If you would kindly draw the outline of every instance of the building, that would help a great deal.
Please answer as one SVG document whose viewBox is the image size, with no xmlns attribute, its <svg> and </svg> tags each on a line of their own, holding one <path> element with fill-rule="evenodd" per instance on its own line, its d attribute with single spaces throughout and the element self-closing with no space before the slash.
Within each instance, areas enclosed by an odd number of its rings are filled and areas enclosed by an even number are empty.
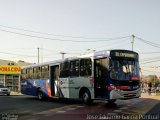
<svg viewBox="0 0 160 120">
<path fill-rule="evenodd" d="M 2 84 L 8 87 L 9 88 L 11 89 L 9 90 L 16 92 L 20 92 L 20 81 L 21 67 L 32 64 L 30 63 L 29 63 L 19 60 L 21 61 L 16 62 L 8 60 L 4 60 L 0 59 L 0 84 Z"/>
</svg>

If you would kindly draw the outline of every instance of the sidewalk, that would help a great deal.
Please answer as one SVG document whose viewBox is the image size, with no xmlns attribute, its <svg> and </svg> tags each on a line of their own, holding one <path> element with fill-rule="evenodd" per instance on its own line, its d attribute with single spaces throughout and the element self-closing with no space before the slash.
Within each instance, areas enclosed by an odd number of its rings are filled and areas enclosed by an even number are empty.
<svg viewBox="0 0 160 120">
<path fill-rule="evenodd" d="M 10 95 L 13 96 L 20 96 L 23 95 L 19 92 L 17 92 L 11 91 Z"/>
<path fill-rule="evenodd" d="M 160 118 L 160 108 L 159 110 L 160 106 L 160 96 L 156 96 L 155 94 L 148 95 L 148 93 L 143 94 L 145 93 L 141 94 L 141 98 L 155 99 L 153 100 L 155 101 L 153 101 L 151 109 L 147 112 L 146 111 L 145 115 L 158 115 L 156 117 Z"/>
<path fill-rule="evenodd" d="M 141 96 L 141 98 L 148 98 L 158 100 L 160 100 L 160 96 L 156 96 L 156 94 L 152 94 L 150 95 L 147 93 L 142 93 Z"/>
</svg>

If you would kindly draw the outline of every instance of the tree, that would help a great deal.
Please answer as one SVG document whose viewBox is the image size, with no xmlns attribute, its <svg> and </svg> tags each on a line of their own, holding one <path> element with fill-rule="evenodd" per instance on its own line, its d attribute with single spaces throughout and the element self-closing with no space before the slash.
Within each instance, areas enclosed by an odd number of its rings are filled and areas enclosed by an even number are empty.
<svg viewBox="0 0 160 120">
<path fill-rule="evenodd" d="M 149 81 L 147 82 L 151 82 L 154 86 L 158 81 L 158 77 L 155 75 L 149 75 L 148 78 L 149 76 Z"/>
</svg>

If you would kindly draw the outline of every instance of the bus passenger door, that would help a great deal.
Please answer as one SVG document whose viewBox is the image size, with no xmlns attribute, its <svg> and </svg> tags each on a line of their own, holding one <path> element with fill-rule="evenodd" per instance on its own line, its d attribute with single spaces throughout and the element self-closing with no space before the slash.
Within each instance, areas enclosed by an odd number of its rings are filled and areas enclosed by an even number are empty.
<svg viewBox="0 0 160 120">
<path fill-rule="evenodd" d="M 104 59 L 96 59 L 94 62 L 94 79 L 95 79 L 94 83 L 95 97 L 98 98 L 102 98 L 106 96 L 106 92 L 107 78 L 108 73 L 106 72 L 108 72 L 107 68 L 108 64 L 108 59 L 106 58 L 102 58 Z"/>
<path fill-rule="evenodd" d="M 50 79 L 51 77 L 51 96 L 59 96 L 58 90 L 58 86 L 59 72 L 59 65 L 55 65 L 57 66 L 51 66 L 51 72 L 50 77 L 51 75 Z"/>
</svg>

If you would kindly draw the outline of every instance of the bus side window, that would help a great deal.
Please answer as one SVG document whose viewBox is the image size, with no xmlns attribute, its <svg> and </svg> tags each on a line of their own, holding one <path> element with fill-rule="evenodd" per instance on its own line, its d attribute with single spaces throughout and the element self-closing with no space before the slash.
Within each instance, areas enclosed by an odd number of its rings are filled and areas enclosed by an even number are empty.
<svg viewBox="0 0 160 120">
<path fill-rule="evenodd" d="M 32 79 L 33 75 L 33 69 L 31 68 L 27 68 L 26 71 L 27 72 L 26 77 L 28 79 Z"/>
<path fill-rule="evenodd" d="M 33 77 L 33 68 L 30 68 L 29 71 L 29 75 L 31 80 Z"/>
<path fill-rule="evenodd" d="M 36 72 L 37 74 L 37 68 L 35 66 L 33 69 L 33 79 L 37 79 Z"/>
<path fill-rule="evenodd" d="M 91 75 L 91 71 L 92 65 L 91 59 L 81 59 L 80 62 L 80 75 L 83 76 L 90 76 Z"/>
<path fill-rule="evenodd" d="M 28 79 L 28 70 L 26 68 L 26 79 Z"/>
<path fill-rule="evenodd" d="M 26 72 L 27 74 L 26 69 L 22 69 L 21 74 L 22 79 L 26 79 L 27 78 L 26 74 Z"/>
<path fill-rule="evenodd" d="M 70 61 L 70 75 L 71 77 L 75 77 L 79 76 L 79 58 L 78 60 Z"/>
<path fill-rule="evenodd" d="M 33 70 L 33 79 L 39 79 L 40 77 L 40 67 L 34 67 Z"/>
<path fill-rule="evenodd" d="M 48 79 L 49 77 L 49 66 L 47 64 L 46 66 L 42 66 L 41 69 L 42 70 L 41 74 L 41 78 L 44 79 Z"/>
<path fill-rule="evenodd" d="M 60 77 L 63 78 L 70 76 L 69 75 L 69 62 L 67 61 L 65 62 L 60 64 Z"/>
<path fill-rule="evenodd" d="M 41 75 L 41 67 L 34 67 L 33 70 L 33 78 L 36 79 L 40 79 Z"/>
</svg>

